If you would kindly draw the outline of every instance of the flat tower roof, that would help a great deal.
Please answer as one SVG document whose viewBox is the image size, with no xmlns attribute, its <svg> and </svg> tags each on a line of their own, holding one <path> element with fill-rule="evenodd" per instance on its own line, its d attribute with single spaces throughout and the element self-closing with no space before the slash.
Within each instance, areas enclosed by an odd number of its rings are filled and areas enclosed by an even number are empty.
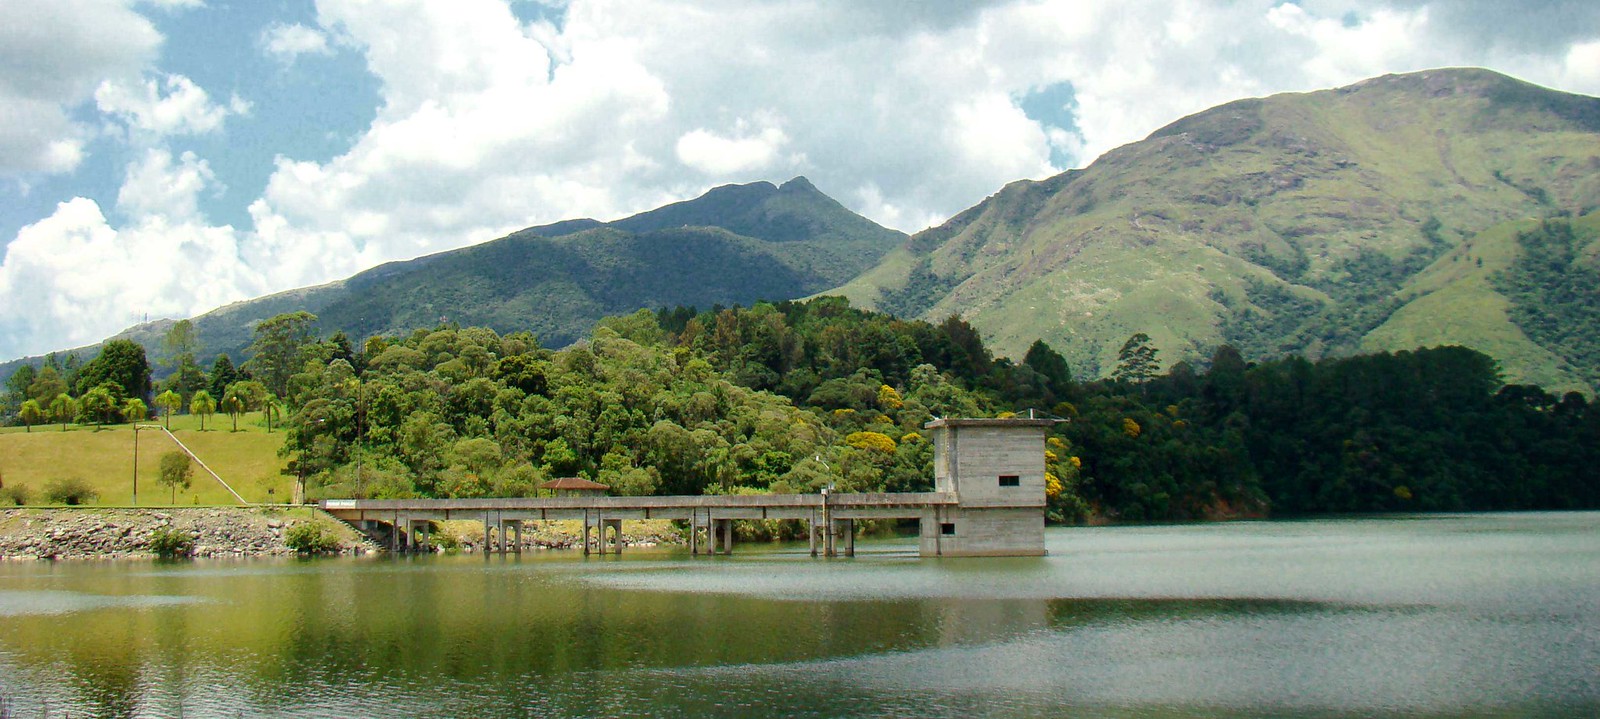
<svg viewBox="0 0 1600 719">
<path fill-rule="evenodd" d="M 948 427 L 1048 427 L 1067 420 L 1036 418 L 1015 417 L 1011 418 L 944 418 L 932 420 L 924 425 L 924 429 L 932 429 Z"/>
</svg>

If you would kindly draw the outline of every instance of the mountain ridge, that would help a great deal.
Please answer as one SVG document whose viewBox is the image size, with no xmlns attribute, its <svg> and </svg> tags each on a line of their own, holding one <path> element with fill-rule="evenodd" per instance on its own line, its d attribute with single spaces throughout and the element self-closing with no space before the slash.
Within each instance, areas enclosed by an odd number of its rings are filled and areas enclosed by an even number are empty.
<svg viewBox="0 0 1600 719">
<path fill-rule="evenodd" d="M 665 305 L 723 305 L 803 295 L 840 294 L 863 307 L 934 321 L 960 313 L 1004 356 L 1017 357 L 1036 339 L 1044 339 L 1066 356 L 1079 378 L 1108 375 L 1122 342 L 1137 331 L 1151 335 L 1165 362 L 1204 362 L 1213 348 L 1230 343 L 1255 360 L 1296 353 L 1313 358 L 1436 344 L 1465 344 L 1499 358 L 1508 381 L 1595 392 L 1582 368 L 1531 338 L 1493 279 L 1524 261 L 1517 239 L 1541 218 L 1572 216 L 1582 239 L 1600 231 L 1600 99 L 1541 88 L 1485 69 L 1447 68 L 1373 78 L 1340 88 L 1236 100 L 1172 121 L 1141 140 L 1113 149 L 1088 166 L 1039 180 L 1016 180 L 942 224 L 908 237 L 852 213 L 804 179 L 719 186 L 701 196 L 610 222 L 581 218 L 528 228 L 480 245 L 378 266 L 343 280 L 228 305 L 198 317 L 203 342 L 236 354 L 267 310 L 307 309 L 356 338 L 451 322 L 533 330 L 548 344 L 580 338 L 599 315 Z M 153 348 L 170 320 L 121 332 Z"/>
<path fill-rule="evenodd" d="M 1437 261 L 1463 261 L 1449 251 L 1502 223 L 1563 213 L 1582 217 L 1600 205 L 1600 99 L 1548 90 L 1483 69 L 1444 69 L 1374 78 L 1342 88 L 1237 100 L 1176 120 L 1142 140 L 1111 150 L 1089 166 L 1039 181 L 1016 181 L 943 225 L 922 231 L 862 276 L 834 290 L 857 304 L 928 320 L 960 312 L 1010 357 L 1041 337 L 1062 351 L 1082 377 L 1108 374 L 1123 340 L 1141 330 L 1154 338 L 1166 361 L 1204 361 L 1212 348 L 1231 342 L 1255 359 L 1294 353 L 1315 357 L 1373 349 L 1413 349 L 1363 339 L 1392 318 L 1404 283 Z M 1509 381 L 1538 381 L 1560 388 L 1585 388 L 1588 383 L 1558 368 L 1513 360 L 1504 367 Z M 1463 337 L 1491 354 L 1502 348 L 1486 337 Z"/>
<path fill-rule="evenodd" d="M 237 358 L 250 341 L 254 323 L 282 312 L 305 310 L 317 315 L 322 332 L 343 331 L 355 338 L 430 328 L 444 322 L 487 325 L 502 331 L 533 330 L 542 342 L 560 347 L 582 337 L 602 316 L 664 305 L 748 304 L 761 299 L 795 299 L 846 281 L 905 240 L 906 234 L 883 227 L 849 211 L 801 176 L 777 186 L 770 182 L 716 186 L 700 196 L 609 222 L 581 218 L 527 228 L 475 245 L 387 263 L 329 283 L 292 289 L 225 305 L 192 318 L 200 334 L 202 361 L 223 351 Z M 135 325 L 107 339 L 132 339 L 154 351 L 175 320 L 164 319 Z M 40 361 L 34 356 L 0 365 L 0 375 L 22 363 Z M 99 345 L 63 351 L 87 355 Z"/>
</svg>

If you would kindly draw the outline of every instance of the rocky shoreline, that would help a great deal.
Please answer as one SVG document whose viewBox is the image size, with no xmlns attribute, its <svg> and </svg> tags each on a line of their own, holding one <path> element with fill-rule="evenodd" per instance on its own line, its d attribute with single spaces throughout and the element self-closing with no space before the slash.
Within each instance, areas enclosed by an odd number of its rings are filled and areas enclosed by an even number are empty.
<svg viewBox="0 0 1600 719">
<path fill-rule="evenodd" d="M 161 531 L 186 532 L 193 541 L 192 557 L 257 557 L 290 556 L 297 552 L 285 542 L 287 530 L 298 524 L 314 523 L 339 540 L 337 553 L 349 555 L 380 553 L 388 548 L 331 517 L 313 509 L 278 507 L 176 507 L 172 508 L 20 508 L 0 510 L 0 561 L 103 559 L 147 559 L 156 557 L 150 541 Z M 581 547 L 581 525 L 577 522 L 531 522 L 522 535 L 524 551 L 575 549 Z M 433 539 L 435 551 L 481 552 L 482 524 L 468 521 L 437 522 Z M 624 545 L 634 547 L 683 544 L 682 534 L 667 521 L 634 522 L 624 529 Z"/>
<path fill-rule="evenodd" d="M 284 541 L 288 528 L 301 523 L 317 523 L 338 539 L 338 554 L 360 554 L 379 551 L 377 546 L 334 518 L 307 510 L 274 507 L 206 507 L 149 509 L 49 508 L 23 508 L 0 511 L 0 560 L 121 559 L 154 558 L 150 542 L 159 530 L 186 532 L 193 540 L 192 557 L 251 557 L 284 556 L 296 554 Z"/>
<path fill-rule="evenodd" d="M 530 521 L 522 533 L 522 546 L 524 550 L 556 550 L 581 549 L 581 523 L 577 521 Z M 625 522 L 622 539 L 625 547 L 645 547 L 685 544 L 683 533 L 666 520 L 643 520 Z M 473 520 L 436 522 L 436 532 L 433 538 L 436 549 L 472 552 L 479 551 L 482 540 L 482 524 Z"/>
</svg>

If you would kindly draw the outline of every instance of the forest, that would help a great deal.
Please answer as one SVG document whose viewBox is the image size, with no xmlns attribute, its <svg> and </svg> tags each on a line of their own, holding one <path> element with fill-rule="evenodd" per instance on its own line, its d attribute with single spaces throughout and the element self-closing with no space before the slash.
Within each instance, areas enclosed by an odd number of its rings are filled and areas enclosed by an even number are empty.
<svg viewBox="0 0 1600 719">
<path fill-rule="evenodd" d="M 40 410 L 36 398 L 56 393 L 85 413 L 78 396 L 100 391 L 95 421 L 116 421 L 142 411 L 144 397 L 166 412 L 265 411 L 282 419 L 284 472 L 305 479 L 313 497 L 470 497 L 531 495 L 546 478 L 581 475 L 608 485 L 618 494 L 784 493 L 818 491 L 918 491 L 931 489 L 932 448 L 921 426 L 934 417 L 1028 414 L 1062 418 L 1045 446 L 1050 518 L 1057 522 L 1150 521 L 1372 512 L 1600 508 L 1600 412 L 1579 392 L 1556 397 L 1535 386 L 1502 385 L 1493 359 L 1468 348 L 1445 347 L 1310 361 L 1295 356 L 1252 364 L 1225 344 L 1201 368 L 1180 362 L 1163 371 L 1158 351 L 1141 332 L 1127 339 L 1112 378 L 1080 381 L 1059 353 L 1036 341 L 1020 362 L 992 356 L 977 331 L 958 316 L 936 324 L 855 309 L 841 298 L 704 310 L 676 307 L 606 318 L 586 340 L 560 350 L 544 349 L 533 335 L 451 325 L 353 344 L 341 334 L 321 338 L 310 313 L 284 314 L 258 324 L 248 360 L 237 367 L 223 354 L 205 371 L 192 360 L 193 326 L 176 325 L 160 351 L 167 377 L 153 386 L 141 346 L 109 342 L 101 356 L 77 369 L 50 365 L 6 389 Z M 54 420 L 48 409 L 19 421 Z"/>
</svg>

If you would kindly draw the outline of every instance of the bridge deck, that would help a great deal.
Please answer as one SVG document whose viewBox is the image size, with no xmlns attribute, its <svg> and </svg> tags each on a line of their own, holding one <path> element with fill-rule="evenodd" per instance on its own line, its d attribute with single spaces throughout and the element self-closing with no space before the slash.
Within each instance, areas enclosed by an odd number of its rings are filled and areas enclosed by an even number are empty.
<svg viewBox="0 0 1600 719">
<path fill-rule="evenodd" d="M 688 519 L 692 517 L 724 519 L 810 519 L 826 511 L 832 518 L 919 518 L 936 508 L 957 506 L 957 499 L 954 493 L 888 493 L 708 496 L 661 496 L 629 497 L 613 496 L 532 498 L 363 500 L 347 499 L 322 500 L 321 508 L 346 521 L 375 520 L 384 521 L 397 516 L 413 519 L 478 519 L 490 514 L 503 519 L 578 519 L 602 516 L 608 519 Z"/>
</svg>

